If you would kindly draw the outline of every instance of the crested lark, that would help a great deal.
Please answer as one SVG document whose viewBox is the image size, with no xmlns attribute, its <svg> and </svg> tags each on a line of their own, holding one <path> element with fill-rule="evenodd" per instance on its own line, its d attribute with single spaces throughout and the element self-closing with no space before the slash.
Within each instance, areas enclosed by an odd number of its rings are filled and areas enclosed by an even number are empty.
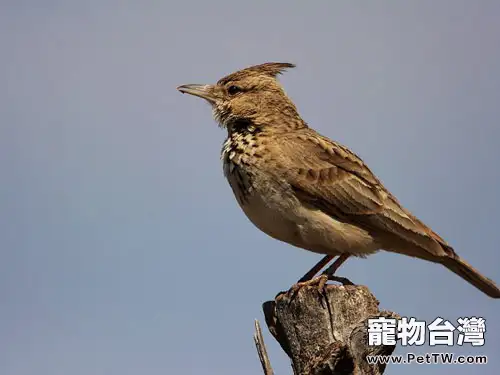
<svg viewBox="0 0 500 375">
<path fill-rule="evenodd" d="M 266 63 L 238 71 L 221 79 L 214 85 L 185 85 L 178 87 L 179 91 L 203 98 L 211 104 L 215 120 L 227 130 L 228 135 L 222 150 L 222 157 L 224 172 L 239 204 L 251 222 L 269 236 L 306 250 L 327 255 L 317 266 L 322 266 L 335 256 L 339 256 L 330 273 L 350 256 L 364 257 L 381 249 L 414 257 L 441 264 L 493 298 L 500 298 L 500 291 L 494 282 L 482 275 L 459 257 L 444 240 L 402 206 L 370 170 L 363 161 L 346 147 L 317 133 L 304 121 L 276 78 L 281 72 L 295 65 L 286 63 Z"/>
</svg>

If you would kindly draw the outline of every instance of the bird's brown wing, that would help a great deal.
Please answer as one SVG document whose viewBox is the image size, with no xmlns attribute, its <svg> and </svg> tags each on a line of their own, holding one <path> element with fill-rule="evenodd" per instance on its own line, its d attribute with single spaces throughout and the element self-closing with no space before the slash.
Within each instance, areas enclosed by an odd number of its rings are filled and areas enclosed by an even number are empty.
<svg viewBox="0 0 500 375">
<path fill-rule="evenodd" d="M 392 196 L 359 157 L 345 147 L 326 138 L 309 129 L 283 135 L 277 143 L 282 150 L 277 161 L 278 167 L 299 198 L 339 220 L 356 225 L 368 231 L 383 244 L 394 245 L 395 249 L 386 249 L 400 252 L 396 247 L 406 244 L 412 244 L 426 251 L 432 259 L 435 256 L 451 255 L 453 251 L 444 240 L 400 205 L 398 201 Z M 411 250 L 400 249 L 403 254 L 414 255 Z M 416 254 L 425 259 L 426 254 L 417 249 Z"/>
</svg>

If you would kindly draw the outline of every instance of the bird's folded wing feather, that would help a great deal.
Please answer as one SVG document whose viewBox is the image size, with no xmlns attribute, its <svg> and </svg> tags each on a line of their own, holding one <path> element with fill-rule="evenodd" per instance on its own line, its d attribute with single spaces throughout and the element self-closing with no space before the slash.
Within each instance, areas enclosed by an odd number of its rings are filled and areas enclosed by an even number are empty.
<svg viewBox="0 0 500 375">
<path fill-rule="evenodd" d="M 412 243 L 434 255 L 444 255 L 443 250 L 449 248 L 445 241 L 403 207 L 399 203 L 386 189 L 360 158 L 345 147 L 321 136 L 309 128 L 303 132 L 289 133 L 280 138 L 279 147 L 283 149 L 277 161 L 278 167 L 287 181 L 295 191 L 299 199 L 328 214 L 336 219 L 356 225 L 372 233 L 377 237 L 387 237 Z"/>
</svg>

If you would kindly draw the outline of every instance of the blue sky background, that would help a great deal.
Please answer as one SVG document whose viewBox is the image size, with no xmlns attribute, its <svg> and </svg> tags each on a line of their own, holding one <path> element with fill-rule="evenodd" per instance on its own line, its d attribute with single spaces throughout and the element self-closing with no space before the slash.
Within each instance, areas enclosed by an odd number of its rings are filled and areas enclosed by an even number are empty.
<svg viewBox="0 0 500 375">
<path fill-rule="evenodd" d="M 280 79 L 308 123 L 325 135 L 342 142 L 359 154 L 403 204 L 450 242 L 459 254 L 488 276 L 500 282 L 499 252 L 500 126 L 500 3 L 496 1 L 428 0 L 410 2 L 382 1 L 368 3 L 331 1 L 232 2 L 219 0 L 207 2 L 2 0 L 0 8 L 0 371 L 4 375 L 171 374 L 261 374 L 252 339 L 254 318 L 262 319 L 261 303 L 287 288 L 320 257 L 272 240 L 252 226 L 240 210 L 223 176 L 218 154 L 225 135 L 212 120 L 209 107 L 198 99 L 177 93 L 176 86 L 187 83 L 209 83 L 243 67 L 268 61 L 288 61 L 298 65 Z M 462 316 L 481 316 L 487 319 L 486 345 L 482 348 L 398 348 L 397 353 L 438 351 L 490 355 L 487 366 L 405 366 L 405 374 L 497 374 L 500 366 L 500 303 L 485 296 L 442 267 L 397 255 L 381 253 L 366 260 L 351 259 L 338 273 L 370 287 L 384 308 L 429 321 L 439 316 L 452 320 Z M 276 374 L 291 374 L 288 359 L 265 329 L 265 337 Z M 394 365 L 385 373 L 396 374 L 404 370 Z"/>
</svg>

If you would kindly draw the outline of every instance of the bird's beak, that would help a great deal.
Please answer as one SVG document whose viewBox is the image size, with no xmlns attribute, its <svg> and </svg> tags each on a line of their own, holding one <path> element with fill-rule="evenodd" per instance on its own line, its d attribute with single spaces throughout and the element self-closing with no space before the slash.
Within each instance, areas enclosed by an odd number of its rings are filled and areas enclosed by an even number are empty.
<svg viewBox="0 0 500 375">
<path fill-rule="evenodd" d="M 186 84 L 188 85 L 183 85 L 176 88 L 182 93 L 185 93 L 203 98 L 204 99 L 211 103 L 215 103 L 216 98 L 214 94 L 214 88 L 212 85 L 192 84 Z"/>
</svg>

